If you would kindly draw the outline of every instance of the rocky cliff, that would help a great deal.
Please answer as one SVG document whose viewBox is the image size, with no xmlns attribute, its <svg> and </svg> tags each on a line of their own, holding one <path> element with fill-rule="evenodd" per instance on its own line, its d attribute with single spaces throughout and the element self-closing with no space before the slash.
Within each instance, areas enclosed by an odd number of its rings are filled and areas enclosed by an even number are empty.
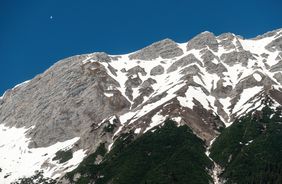
<svg viewBox="0 0 282 184">
<path fill-rule="evenodd" d="M 135 52 L 123 55 L 111 55 L 101 52 L 75 56 L 61 60 L 43 73 L 38 75 L 34 78 L 7 91 L 0 99 L 0 135 L 6 138 L 0 141 L 0 154 L 5 156 L 0 162 L 0 183 L 8 183 L 20 177 L 32 175 L 35 170 L 43 170 L 46 177 L 57 178 L 72 170 L 88 155 L 95 152 L 101 143 L 105 143 L 108 152 L 119 135 L 132 131 L 137 136 L 142 134 L 161 124 L 168 118 L 172 119 L 180 125 L 186 125 L 201 139 L 208 145 L 213 139 L 219 135 L 221 130 L 231 125 L 236 119 L 253 110 L 263 107 L 262 101 L 267 95 L 278 104 L 282 104 L 282 30 L 278 29 L 252 39 L 246 39 L 228 32 L 217 36 L 209 32 L 203 32 L 186 43 L 177 43 L 169 39 L 162 40 Z M 71 151 L 72 157 L 63 163 L 55 159 L 59 151 Z"/>
</svg>

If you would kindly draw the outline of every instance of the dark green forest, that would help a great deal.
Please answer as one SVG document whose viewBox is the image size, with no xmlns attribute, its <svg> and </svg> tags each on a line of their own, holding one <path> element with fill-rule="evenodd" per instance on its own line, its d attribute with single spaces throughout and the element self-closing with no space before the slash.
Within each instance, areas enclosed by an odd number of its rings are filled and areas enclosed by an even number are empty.
<svg viewBox="0 0 282 184">
<path fill-rule="evenodd" d="M 113 146 L 112 150 L 106 154 L 105 144 L 101 144 L 98 150 L 87 158 L 72 172 L 67 174 L 68 179 L 74 182 L 74 177 L 76 173 L 80 173 L 81 177 L 74 183 L 81 184 L 89 183 L 96 180 L 95 184 L 113 183 L 118 184 L 162 184 L 166 183 L 193 184 L 205 184 L 212 181 L 207 169 L 212 167 L 212 163 L 205 154 L 205 146 L 203 141 L 194 135 L 190 129 L 186 126 L 177 127 L 173 121 L 167 120 L 162 127 L 158 127 L 150 131 L 135 139 L 132 132 L 120 136 Z M 103 161 L 99 164 L 95 164 L 95 160 L 98 155 L 104 156 Z"/>
<path fill-rule="evenodd" d="M 210 155 L 221 167 L 225 168 L 221 176 L 222 177 L 227 179 L 226 183 L 259 184 L 282 184 L 282 122 L 281 109 L 273 110 L 266 105 L 261 111 L 256 111 L 251 113 L 246 116 L 239 119 L 233 123 L 230 127 L 226 128 L 213 144 Z"/>
</svg>

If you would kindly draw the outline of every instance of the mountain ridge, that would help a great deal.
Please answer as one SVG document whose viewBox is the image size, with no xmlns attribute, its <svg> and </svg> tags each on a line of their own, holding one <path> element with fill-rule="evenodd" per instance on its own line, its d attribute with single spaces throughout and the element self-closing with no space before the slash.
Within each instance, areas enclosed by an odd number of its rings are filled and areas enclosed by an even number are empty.
<svg viewBox="0 0 282 184">
<path fill-rule="evenodd" d="M 177 43 L 170 39 L 165 39 L 134 52 L 123 55 L 110 55 L 100 52 L 75 56 L 61 60 L 52 66 L 42 74 L 38 75 L 32 80 L 16 86 L 12 89 L 7 91 L 0 99 L 0 120 L 1 130 L 9 131 L 15 127 L 23 129 L 21 134 L 28 144 L 26 147 L 18 146 L 15 141 L 11 146 L 16 145 L 17 149 L 27 153 L 32 150 L 51 147 L 60 142 L 67 143 L 63 146 L 65 150 L 69 149 L 74 153 L 73 162 L 65 165 L 52 160 L 58 148 L 48 154 L 47 158 L 43 159 L 39 157 L 40 161 L 36 168 L 46 170 L 55 169 L 46 176 L 55 178 L 62 174 L 76 167 L 84 157 L 94 152 L 102 142 L 107 142 L 105 146 L 110 150 L 116 139 L 124 132 L 132 131 L 140 135 L 161 124 L 169 117 L 182 125 L 188 125 L 194 133 L 208 144 L 212 140 L 219 135 L 221 130 L 230 125 L 238 118 L 254 109 L 258 109 L 262 98 L 267 94 L 281 105 L 282 83 L 282 30 L 278 29 L 251 39 L 247 39 L 228 33 L 217 36 L 209 32 L 201 33 L 185 43 Z M 19 159 L 9 158 L 12 166 L 8 169 L 2 168 L 1 177 L 13 171 Z M 8 149 L 3 141 L 3 146 Z"/>
</svg>

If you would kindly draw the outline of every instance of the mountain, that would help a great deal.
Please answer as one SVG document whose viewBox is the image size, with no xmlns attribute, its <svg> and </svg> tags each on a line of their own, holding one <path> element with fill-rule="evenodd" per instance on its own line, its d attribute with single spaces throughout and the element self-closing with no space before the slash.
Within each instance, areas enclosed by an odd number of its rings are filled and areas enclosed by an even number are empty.
<svg viewBox="0 0 282 184">
<path fill-rule="evenodd" d="M 224 170 L 220 173 L 221 183 L 282 183 L 282 113 L 281 105 L 279 108 L 273 108 L 273 106 L 268 104 L 259 111 L 253 111 L 252 113 L 238 119 L 219 136 L 215 141 L 210 151 L 210 155 Z"/>
<path fill-rule="evenodd" d="M 223 183 L 227 182 L 239 183 L 243 175 L 242 162 L 255 164 L 261 159 L 267 160 L 259 167 L 255 168 L 259 172 L 263 169 L 276 166 L 266 164 L 278 162 L 277 169 L 272 169 L 273 182 L 278 181 L 277 175 L 281 170 L 280 161 L 271 155 L 274 151 L 282 158 L 280 142 L 273 142 L 273 149 L 252 161 L 255 153 L 269 147 L 272 139 L 281 136 L 280 129 L 281 122 L 278 118 L 282 102 L 282 29 L 278 29 L 248 40 L 229 32 L 217 36 L 209 32 L 203 32 L 186 43 L 177 43 L 169 39 L 162 40 L 135 52 L 123 55 L 111 55 L 101 52 L 75 56 L 61 60 L 43 73 L 7 91 L 0 99 L 0 153 L 3 157 L 0 161 L 0 183 L 38 183 L 59 181 L 63 183 L 142 183 L 191 183 Z M 275 116 L 264 119 L 260 117 L 268 107 Z M 250 172 L 250 179 L 246 179 L 245 183 L 251 183 L 257 176 Z M 248 158 L 243 156 L 248 151 Z M 261 177 L 261 181 L 269 176 Z"/>
</svg>

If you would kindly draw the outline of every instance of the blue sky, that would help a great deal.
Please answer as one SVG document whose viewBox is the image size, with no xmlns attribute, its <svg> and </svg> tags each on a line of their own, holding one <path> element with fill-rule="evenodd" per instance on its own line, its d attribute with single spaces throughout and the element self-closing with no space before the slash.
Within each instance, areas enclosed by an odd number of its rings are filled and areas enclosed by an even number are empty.
<svg viewBox="0 0 282 184">
<path fill-rule="evenodd" d="M 178 42 L 185 42 L 201 32 L 207 30 L 213 32 L 217 35 L 224 32 L 232 32 L 248 38 L 282 27 L 282 0 L 238 0 L 234 1 L 222 0 L 143 0 L 24 0 L 0 0 L 0 60 L 1 66 L 0 79 L 0 93 L 23 81 L 27 80 L 44 71 L 58 60 L 69 56 L 98 51 L 104 51 L 110 54 L 120 54 L 134 51 L 164 38 L 170 38 Z"/>
</svg>

